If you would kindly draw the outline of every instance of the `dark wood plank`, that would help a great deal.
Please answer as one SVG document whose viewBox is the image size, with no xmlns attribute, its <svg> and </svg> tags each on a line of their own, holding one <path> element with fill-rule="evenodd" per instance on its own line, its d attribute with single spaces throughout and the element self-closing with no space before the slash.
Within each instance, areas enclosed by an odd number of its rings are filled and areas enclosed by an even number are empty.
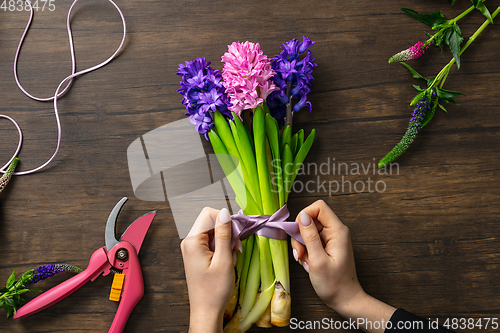
<svg viewBox="0 0 500 333">
<path fill-rule="evenodd" d="M 351 162 L 371 166 L 397 143 L 406 128 L 411 110 L 408 104 L 414 94 L 412 78 L 401 65 L 386 63 L 389 56 L 424 38 L 425 26 L 399 11 L 400 6 L 427 12 L 443 11 L 448 18 L 457 15 L 471 4 L 460 0 L 451 10 L 447 1 L 264 1 L 192 1 L 126 0 L 118 2 L 127 20 L 128 35 L 124 52 L 108 66 L 76 80 L 71 91 L 59 102 L 63 132 L 62 149 L 53 164 L 41 173 L 15 178 L 0 198 L 1 281 L 5 280 L 14 268 L 19 273 L 46 263 L 69 262 L 84 268 L 94 250 L 104 245 L 103 230 L 108 213 L 121 196 L 131 197 L 120 217 L 120 228 L 148 210 L 159 210 L 140 254 L 147 292 L 128 321 L 126 332 L 187 332 L 189 306 L 177 231 L 169 203 L 147 202 L 135 198 L 129 177 L 126 149 L 138 136 L 184 117 L 176 73 L 178 64 L 201 55 L 221 69 L 220 58 L 231 41 L 258 41 L 269 56 L 279 53 L 279 44 L 303 34 L 318 42 L 312 49 L 318 65 L 311 95 L 313 113 L 303 111 L 295 116 L 294 127 L 319 131 L 307 163 L 347 163 L 350 171 L 343 179 L 359 186 L 370 181 L 386 185 L 384 193 L 350 190 L 327 193 L 317 185 L 342 182 L 342 174 L 311 171 L 297 180 L 316 185 L 313 191 L 302 190 L 292 195 L 289 204 L 292 216 L 317 199 L 324 199 L 351 230 L 359 278 L 367 292 L 391 304 L 430 318 L 473 317 L 500 317 L 499 193 L 500 123 L 497 113 L 500 102 L 500 61 L 498 54 L 499 26 L 489 26 L 462 57 L 462 69 L 452 70 L 444 88 L 463 91 L 467 96 L 457 98 L 461 106 L 450 106 L 447 114 L 439 111 L 432 123 L 425 128 L 391 175 L 354 173 Z M 29 14 L 25 12 L 0 12 L 0 111 L 17 119 L 25 134 L 20 169 L 25 170 L 45 162 L 55 147 L 56 130 L 51 103 L 32 102 L 15 85 L 12 70 L 14 53 Z M 55 12 L 37 12 L 21 54 L 19 68 L 20 80 L 31 93 L 44 97 L 52 95 L 57 84 L 71 71 L 65 20 L 71 1 L 56 1 Z M 0 332 L 106 332 L 118 306 L 107 300 L 111 279 L 105 276 L 86 286 L 66 300 L 34 316 L 21 320 L 7 320 L 0 315 Z M 112 6 L 104 1 L 91 0 L 78 3 L 71 17 L 79 71 L 106 59 L 117 47 L 121 37 L 120 19 Z M 301 320 L 341 319 L 317 298 L 302 267 L 291 262 L 293 305 L 292 316 Z M 450 53 L 431 49 L 429 55 L 411 64 L 425 76 L 433 76 L 450 60 Z M 12 124 L 0 120 L 0 160 L 5 162 L 13 151 L 17 140 Z M 484 21 L 480 14 L 472 14 L 460 23 L 464 36 L 469 36 Z M 69 276 L 65 275 L 43 282 L 39 287 L 45 290 Z M 500 1 L 487 1 L 489 9 L 500 5 Z M 271 332 L 286 332 L 290 329 L 273 328 Z"/>
</svg>

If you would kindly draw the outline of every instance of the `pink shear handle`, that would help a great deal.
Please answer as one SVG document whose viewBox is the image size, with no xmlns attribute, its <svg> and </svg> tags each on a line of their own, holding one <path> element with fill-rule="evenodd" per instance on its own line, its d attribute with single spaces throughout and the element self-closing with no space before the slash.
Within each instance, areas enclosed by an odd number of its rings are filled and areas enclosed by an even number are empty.
<svg viewBox="0 0 500 333">
<path fill-rule="evenodd" d="M 109 333 L 122 333 L 129 317 L 136 305 L 144 295 L 144 284 L 142 272 L 135 248 L 129 242 L 122 242 L 114 246 L 115 249 L 124 248 L 129 252 L 128 268 L 124 269 L 125 279 L 120 303 L 114 319 L 109 331 Z"/>
<path fill-rule="evenodd" d="M 107 269 L 108 271 L 110 266 L 107 258 L 108 257 L 104 246 L 94 252 L 91 258 L 87 269 L 62 283 L 45 292 L 20 308 L 13 317 L 16 318 L 23 318 L 43 310 L 60 301 L 78 289 L 90 280 L 94 280 Z"/>
</svg>

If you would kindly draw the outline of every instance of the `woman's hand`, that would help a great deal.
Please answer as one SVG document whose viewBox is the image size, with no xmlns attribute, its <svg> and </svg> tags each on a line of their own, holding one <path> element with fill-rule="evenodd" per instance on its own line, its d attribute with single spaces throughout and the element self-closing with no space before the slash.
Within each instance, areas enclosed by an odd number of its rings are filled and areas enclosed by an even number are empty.
<svg viewBox="0 0 500 333">
<path fill-rule="evenodd" d="M 300 230 L 305 246 L 292 238 L 293 255 L 309 274 L 311 282 L 318 296 L 331 308 L 335 310 L 342 304 L 347 302 L 356 295 L 364 291 L 358 281 L 355 268 L 355 264 L 350 235 L 348 227 L 344 225 L 324 201 L 319 200 L 301 211 L 295 220 L 299 223 Z"/>
<path fill-rule="evenodd" d="M 311 282 L 318 296 L 331 308 L 345 318 L 349 318 L 355 320 L 364 319 L 358 328 L 371 333 L 381 333 L 385 331 L 385 325 L 390 319 L 396 309 L 376 299 L 365 293 L 357 279 L 355 264 L 349 229 L 339 219 L 324 201 L 320 200 L 307 207 L 299 213 L 296 220 L 299 224 L 300 230 L 305 246 L 292 238 L 293 256 L 304 268 L 309 274 Z M 367 322 L 377 322 L 381 325 L 370 326 Z"/>
<path fill-rule="evenodd" d="M 189 234 L 181 243 L 181 248 L 184 264 L 190 304 L 190 332 L 222 332 L 224 310 L 231 296 L 234 286 L 235 280 L 233 255 L 231 247 L 231 225 L 229 212 L 225 208 L 220 211 L 210 208 L 204 208 L 196 220 Z M 212 240 L 211 234 L 215 242 L 215 251 L 210 250 L 209 245 Z"/>
</svg>

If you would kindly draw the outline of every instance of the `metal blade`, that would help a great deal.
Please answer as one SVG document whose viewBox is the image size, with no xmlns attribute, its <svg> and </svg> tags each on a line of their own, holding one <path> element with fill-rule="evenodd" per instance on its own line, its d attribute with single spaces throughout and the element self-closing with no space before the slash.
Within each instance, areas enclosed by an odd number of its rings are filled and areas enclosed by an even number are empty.
<svg viewBox="0 0 500 333">
<path fill-rule="evenodd" d="M 138 254 L 143 242 L 143 241 L 150 226 L 156 214 L 156 211 L 152 211 L 142 216 L 137 219 L 125 230 L 120 239 L 122 241 L 126 241 L 132 244 L 135 248 Z"/>
<path fill-rule="evenodd" d="M 117 203 L 111 212 L 108 218 L 105 231 L 105 238 L 106 250 L 109 252 L 113 246 L 120 242 L 116 239 L 116 223 L 118 215 L 122 208 L 125 203 L 128 199 L 126 196 Z"/>
</svg>

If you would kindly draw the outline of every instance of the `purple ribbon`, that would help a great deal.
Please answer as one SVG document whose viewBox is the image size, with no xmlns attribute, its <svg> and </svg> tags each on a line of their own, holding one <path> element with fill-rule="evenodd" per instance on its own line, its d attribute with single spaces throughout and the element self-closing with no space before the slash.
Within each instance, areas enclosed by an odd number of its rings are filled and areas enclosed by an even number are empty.
<svg viewBox="0 0 500 333">
<path fill-rule="evenodd" d="M 290 214 L 285 203 L 278 211 L 277 211 L 272 215 L 245 215 L 241 209 L 237 214 L 231 216 L 232 230 L 232 237 L 231 248 L 234 249 L 237 239 L 243 240 L 254 234 L 274 239 L 283 240 L 287 240 L 287 234 L 301 243 L 304 244 L 299 228 L 298 223 L 294 221 L 286 221 Z M 212 242 L 211 249 L 214 250 L 214 242 Z"/>
</svg>

